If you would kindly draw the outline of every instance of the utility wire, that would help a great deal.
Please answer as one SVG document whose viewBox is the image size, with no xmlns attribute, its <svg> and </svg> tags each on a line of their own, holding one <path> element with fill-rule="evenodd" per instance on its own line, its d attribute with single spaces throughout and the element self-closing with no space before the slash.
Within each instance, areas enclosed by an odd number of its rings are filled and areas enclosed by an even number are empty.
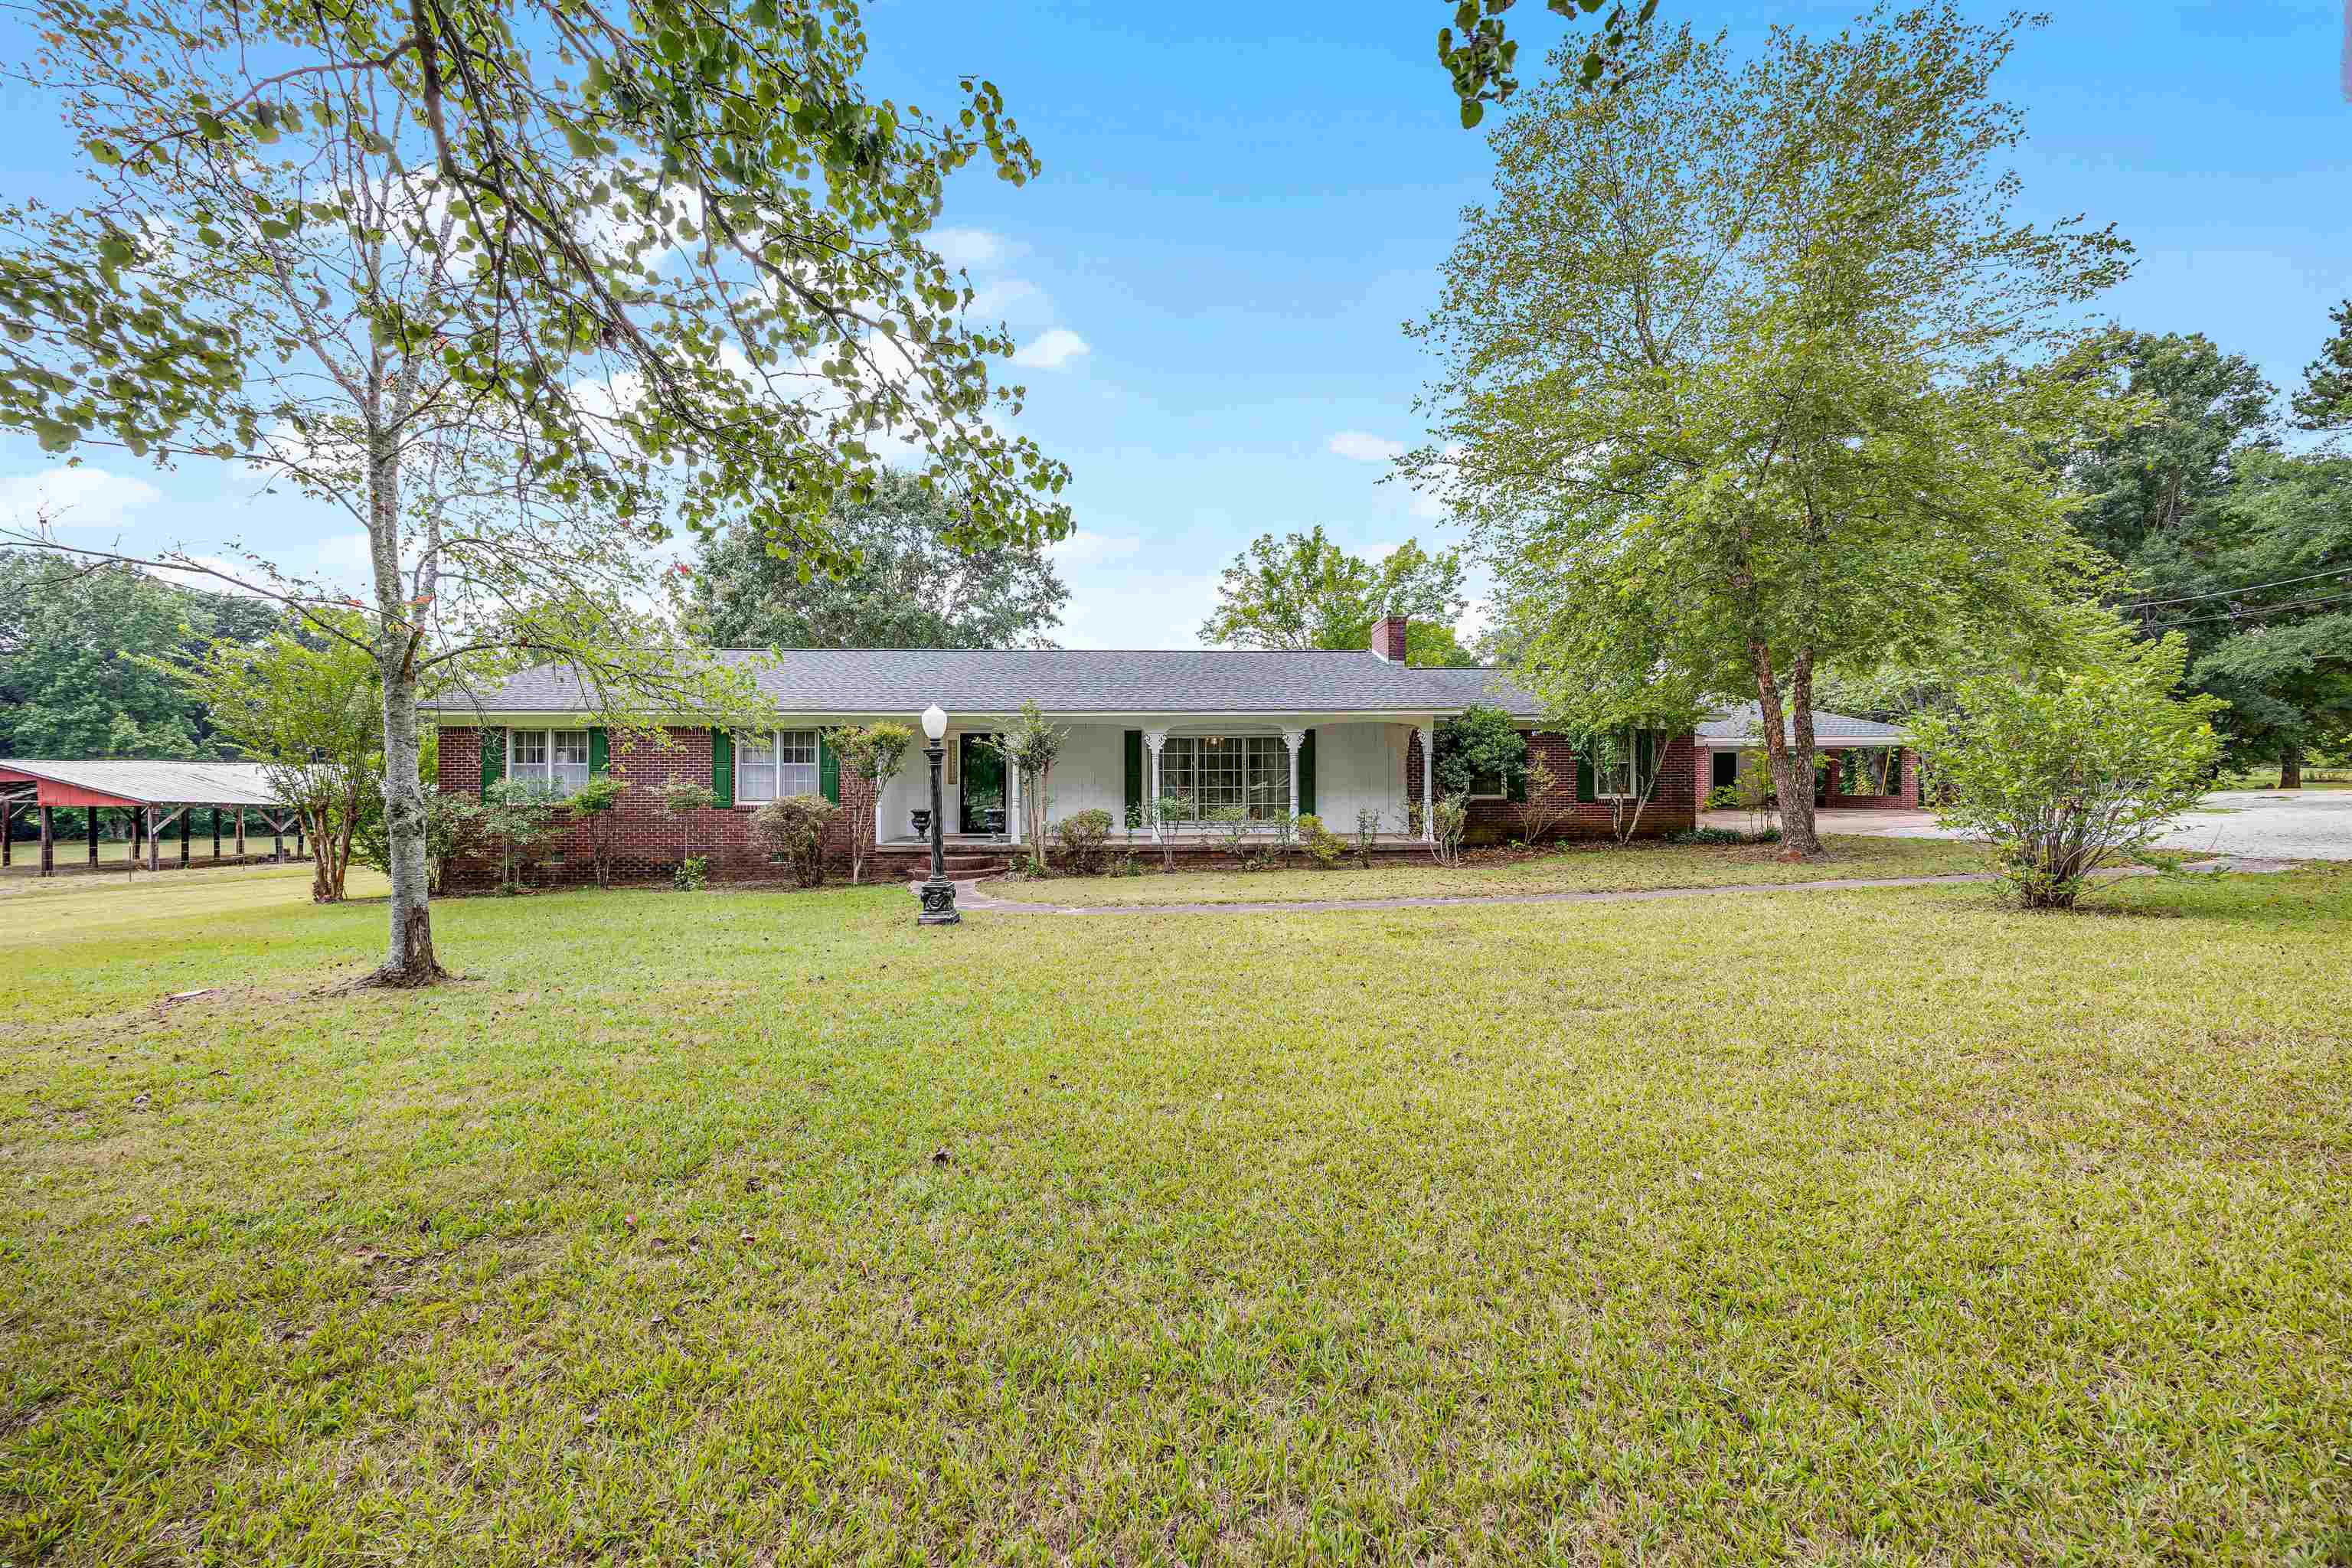
<svg viewBox="0 0 2352 1568">
<path fill-rule="evenodd" d="M 2237 620 L 2315 607 L 2352 599 L 2352 592 L 2266 606 L 2252 607 L 2242 611 L 2207 616 L 2200 616 L 2160 623 L 2155 629 L 2167 630 L 2179 626 L 2227 620 Z"/>
<path fill-rule="evenodd" d="M 2352 574 L 2352 565 L 2267 583 L 2248 584 L 2163 600 L 2130 603 L 2116 606 L 2121 611 L 2146 609 L 2253 592 L 2327 577 Z"/>
</svg>

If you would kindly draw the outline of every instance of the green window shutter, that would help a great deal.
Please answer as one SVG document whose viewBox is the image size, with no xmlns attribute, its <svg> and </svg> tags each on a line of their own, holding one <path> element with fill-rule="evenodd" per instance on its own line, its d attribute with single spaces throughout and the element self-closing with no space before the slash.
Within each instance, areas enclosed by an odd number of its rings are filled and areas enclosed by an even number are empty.
<svg viewBox="0 0 2352 1568">
<path fill-rule="evenodd" d="M 592 775 L 604 775 L 610 773 L 609 742 L 608 731 L 604 727 L 597 726 L 590 729 L 590 767 Z"/>
<path fill-rule="evenodd" d="M 1139 825 L 1142 821 L 1144 778 L 1142 731 L 1127 729 L 1124 732 L 1124 800 L 1129 820 Z"/>
<path fill-rule="evenodd" d="M 826 800 L 836 805 L 841 801 L 839 758 L 826 732 L 819 731 L 819 774 L 820 791 Z"/>
<path fill-rule="evenodd" d="M 478 731 L 480 737 L 482 784 L 484 793 L 503 778 L 506 744 L 506 732 L 504 729 L 485 727 Z"/>
<path fill-rule="evenodd" d="M 1298 787 L 1299 798 L 1295 809 L 1295 815 L 1309 815 L 1317 812 L 1316 796 L 1315 753 L 1316 731 L 1310 727 L 1305 731 L 1298 756 Z"/>
<path fill-rule="evenodd" d="M 711 731 L 711 786 L 718 806 L 731 807 L 734 804 L 734 758 L 731 736 L 725 731 L 714 728 Z"/>
<path fill-rule="evenodd" d="M 1578 754 L 1576 774 L 1576 797 L 1579 802 L 1590 803 L 1596 799 L 1594 770 L 1591 752 L 1589 749 Z"/>
<path fill-rule="evenodd" d="M 1521 736 L 1524 748 L 1520 771 L 1512 777 L 1507 794 L 1509 802 L 1524 804 L 1528 798 L 1528 782 L 1526 770 L 1532 749 L 1532 732 L 1523 732 Z"/>
</svg>

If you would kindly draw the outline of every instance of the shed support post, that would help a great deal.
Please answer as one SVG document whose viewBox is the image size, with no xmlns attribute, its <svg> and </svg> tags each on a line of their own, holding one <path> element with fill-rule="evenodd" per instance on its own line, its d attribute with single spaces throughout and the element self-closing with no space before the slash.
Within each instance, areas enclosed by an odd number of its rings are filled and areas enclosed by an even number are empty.
<svg viewBox="0 0 2352 1568">
<path fill-rule="evenodd" d="M 95 871 L 100 864 L 100 832 L 99 807 L 91 806 L 86 811 L 88 863 L 90 869 Z"/>
<path fill-rule="evenodd" d="M 143 807 L 147 868 L 151 872 L 160 872 L 160 831 L 154 805 Z"/>
<path fill-rule="evenodd" d="M 211 857 L 216 862 L 221 857 L 222 841 L 221 822 L 221 808 L 216 805 L 209 808 L 212 845 Z"/>
<path fill-rule="evenodd" d="M 53 807 L 42 804 L 38 808 L 40 862 L 39 874 L 43 877 L 54 876 Z"/>
<path fill-rule="evenodd" d="M 247 853 L 246 836 L 246 809 L 240 805 L 236 812 L 235 822 L 235 850 L 238 858 L 242 859 Z"/>
<path fill-rule="evenodd" d="M 184 807 L 181 814 L 180 827 L 180 866 L 185 869 L 191 862 L 193 832 L 193 807 Z"/>
<path fill-rule="evenodd" d="M 284 823 L 282 818 L 274 816 L 269 819 L 273 831 L 273 856 L 275 862 L 283 864 L 286 858 L 284 837 Z"/>
<path fill-rule="evenodd" d="M 13 801 L 0 803 L 0 868 L 5 868 L 13 863 L 13 817 L 16 804 Z"/>
</svg>

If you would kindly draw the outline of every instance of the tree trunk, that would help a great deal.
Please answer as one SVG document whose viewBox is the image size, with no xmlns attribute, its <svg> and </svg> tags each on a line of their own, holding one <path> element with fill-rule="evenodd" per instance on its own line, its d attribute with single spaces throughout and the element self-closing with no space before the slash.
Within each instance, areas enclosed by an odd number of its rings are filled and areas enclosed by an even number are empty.
<svg viewBox="0 0 2352 1568">
<path fill-rule="evenodd" d="M 2284 790 L 2298 790 L 2303 787 L 2303 752 L 2300 746 L 2291 745 L 2283 750 L 2280 760 L 2280 789 Z"/>
<path fill-rule="evenodd" d="M 1809 705 L 1792 727 L 1781 705 L 1780 683 L 1772 671 L 1769 650 L 1759 642 L 1750 641 L 1749 649 L 1759 698 L 1760 725 L 1780 811 L 1783 848 L 1779 858 L 1787 861 L 1814 858 L 1822 853 L 1816 832 L 1812 798 L 1811 723 Z M 1804 699 L 1810 699 L 1810 679 L 1803 682 Z M 1795 728 L 1797 744 L 1792 746 L 1789 729 Z"/>
<path fill-rule="evenodd" d="M 1793 667 L 1790 687 L 1791 711 L 1789 716 L 1794 738 L 1786 763 L 1791 778 L 1801 781 L 1791 807 L 1790 797 L 1784 796 L 1782 807 L 1783 859 L 1814 859 L 1825 854 L 1818 835 L 1814 799 L 1817 752 L 1813 728 L 1811 660 L 1810 652 L 1799 656 Z"/>
<path fill-rule="evenodd" d="M 383 794 L 391 883 L 388 950 L 384 963 L 370 978 L 372 984 L 403 988 L 428 985 L 447 977 L 436 959 L 432 941 L 424 801 L 418 780 L 420 749 L 415 658 L 417 642 L 400 562 L 397 450 L 390 437 L 378 433 L 370 437 L 370 530 L 377 601 L 377 664 L 382 685 L 384 733 Z"/>
</svg>

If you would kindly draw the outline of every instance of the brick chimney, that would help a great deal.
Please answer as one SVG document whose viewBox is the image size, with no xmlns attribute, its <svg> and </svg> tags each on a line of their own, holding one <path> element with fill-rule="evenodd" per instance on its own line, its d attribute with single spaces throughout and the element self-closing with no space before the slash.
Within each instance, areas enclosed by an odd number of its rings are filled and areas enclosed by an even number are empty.
<svg viewBox="0 0 2352 1568">
<path fill-rule="evenodd" d="M 1405 663 L 1408 617 L 1391 615 L 1383 617 L 1374 623 L 1370 634 L 1369 649 L 1378 657 L 1389 662 L 1401 664 Z"/>
</svg>

